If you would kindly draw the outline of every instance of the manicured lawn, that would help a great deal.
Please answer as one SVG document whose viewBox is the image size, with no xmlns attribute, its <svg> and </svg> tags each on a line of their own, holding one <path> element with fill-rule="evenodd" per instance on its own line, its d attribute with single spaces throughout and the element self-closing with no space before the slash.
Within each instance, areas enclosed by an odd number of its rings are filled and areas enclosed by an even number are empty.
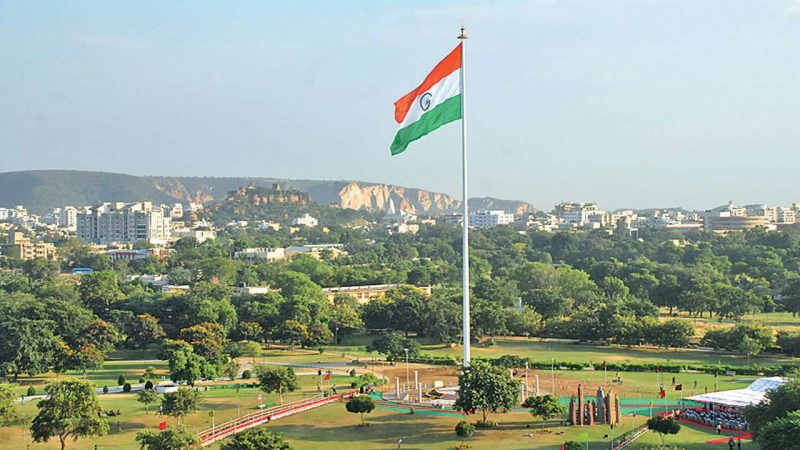
<svg viewBox="0 0 800 450">
<path fill-rule="evenodd" d="M 597 345 L 555 340 L 545 340 L 510 337 L 495 337 L 492 342 L 488 341 L 472 345 L 472 355 L 477 357 L 496 358 L 505 355 L 515 355 L 528 358 L 534 361 L 549 361 L 554 357 L 556 361 L 571 362 L 638 362 L 655 363 L 710 364 L 748 365 L 747 356 L 724 352 L 715 352 L 703 349 L 689 349 L 669 350 L 649 346 L 631 347 L 608 345 Z M 326 353 L 353 355 L 365 358 L 377 357 L 377 354 L 366 352 L 365 348 L 376 336 L 361 335 L 348 338 L 344 345 L 327 347 Z M 431 343 L 421 340 L 423 355 L 446 356 L 460 358 L 464 352 L 460 345 L 452 346 L 436 343 Z M 765 355 L 751 358 L 751 364 L 764 365 L 800 363 L 800 359 L 779 355 Z"/>
<path fill-rule="evenodd" d="M 556 361 L 575 362 L 645 362 L 650 363 L 719 364 L 747 365 L 747 356 L 690 349 L 667 350 L 650 347 L 638 347 L 606 346 L 552 341 L 528 340 L 521 338 L 495 338 L 494 345 L 480 344 L 472 346 L 473 356 L 492 358 L 510 354 L 529 358 L 535 361 L 549 361 L 554 357 Z M 462 354 L 461 346 L 452 347 L 441 345 L 427 345 L 422 352 L 432 355 L 457 357 Z M 767 355 L 752 358 L 751 363 L 762 365 L 796 363 L 800 362 L 797 358 L 792 358 L 779 355 Z"/>
</svg>

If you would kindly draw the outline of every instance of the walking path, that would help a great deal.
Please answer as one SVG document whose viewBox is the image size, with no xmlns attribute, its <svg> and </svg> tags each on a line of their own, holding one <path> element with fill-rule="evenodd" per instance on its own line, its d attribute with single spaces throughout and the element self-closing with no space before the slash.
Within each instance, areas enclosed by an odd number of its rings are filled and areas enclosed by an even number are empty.
<svg viewBox="0 0 800 450">
<path fill-rule="evenodd" d="M 199 440 L 202 447 L 208 446 L 225 438 L 254 427 L 260 426 L 268 422 L 316 408 L 351 397 L 354 393 L 349 393 L 341 394 L 325 397 L 321 394 L 315 396 L 307 399 L 254 412 L 202 431 L 198 435 Z"/>
</svg>

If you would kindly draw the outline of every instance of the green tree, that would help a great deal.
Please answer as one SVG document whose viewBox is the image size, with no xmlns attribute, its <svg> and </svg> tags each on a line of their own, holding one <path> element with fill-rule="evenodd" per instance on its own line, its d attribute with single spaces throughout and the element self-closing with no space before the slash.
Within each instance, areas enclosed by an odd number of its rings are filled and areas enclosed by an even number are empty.
<svg viewBox="0 0 800 450">
<path fill-rule="evenodd" d="M 778 449 L 795 450 L 800 449 L 800 411 L 793 411 L 784 416 L 773 420 L 765 424 L 760 430 L 756 438 L 756 440 L 761 448 L 766 449 Z"/>
<path fill-rule="evenodd" d="M 200 396 L 198 392 L 192 388 L 180 386 L 177 391 L 164 394 L 162 402 L 162 413 L 171 417 L 175 417 L 179 426 L 182 422 L 184 417 L 197 411 L 199 407 Z"/>
<path fill-rule="evenodd" d="M 146 416 L 149 412 L 149 405 L 161 402 L 161 396 L 155 389 L 149 388 L 145 388 L 137 392 L 137 401 L 145 405 L 146 409 Z"/>
<path fill-rule="evenodd" d="M 663 322 L 650 330 L 651 335 L 649 339 L 652 343 L 665 348 L 682 348 L 688 346 L 692 337 L 694 336 L 694 330 L 692 326 L 688 321 L 677 319 L 674 319 Z"/>
<path fill-rule="evenodd" d="M 409 339 L 394 333 L 387 333 L 373 340 L 365 349 L 369 352 L 376 352 L 386 356 L 387 361 L 402 361 L 406 354 L 404 349 L 408 349 L 408 353 L 409 357 L 415 357 L 419 356 L 421 347 L 415 340 Z"/>
<path fill-rule="evenodd" d="M 334 297 L 333 304 L 333 308 L 328 326 L 330 330 L 334 331 L 335 344 L 340 344 L 343 337 L 348 336 L 364 327 L 364 323 L 361 318 L 358 311 L 358 305 L 355 299 L 351 296 L 343 294 L 338 294 Z"/>
<path fill-rule="evenodd" d="M 39 282 L 51 280 L 58 275 L 60 268 L 58 261 L 41 258 L 35 258 L 23 262 L 22 267 L 23 273 L 27 276 L 29 280 Z"/>
<path fill-rule="evenodd" d="M 128 338 L 128 342 L 132 348 L 142 349 L 146 349 L 148 345 L 158 342 L 165 337 L 165 333 L 163 329 L 159 324 L 157 318 L 147 313 L 145 313 L 134 316 L 128 325 L 126 332 Z"/>
<path fill-rule="evenodd" d="M 182 329 L 179 335 L 179 339 L 189 343 L 193 348 L 195 353 L 210 361 L 215 361 L 221 357 L 224 346 L 227 342 L 226 334 L 224 329 L 220 324 L 207 322 Z"/>
<path fill-rule="evenodd" d="M 346 404 L 346 410 L 351 413 L 356 413 L 360 414 L 362 426 L 366 425 L 364 417 L 365 413 L 370 413 L 375 409 L 375 405 L 371 397 L 364 395 L 359 395 L 351 398 Z"/>
<path fill-rule="evenodd" d="M 738 351 L 743 354 L 747 355 L 748 361 L 748 365 L 750 362 L 750 358 L 756 356 L 764 350 L 760 342 L 755 339 L 748 336 L 743 336 L 741 341 L 738 347 Z"/>
<path fill-rule="evenodd" d="M 298 381 L 295 373 L 291 368 L 262 366 L 256 369 L 257 376 L 261 390 L 267 393 L 279 392 L 279 396 L 280 402 L 283 403 L 283 392 L 294 392 L 298 387 Z"/>
<path fill-rule="evenodd" d="M 31 376 L 48 371 L 55 362 L 57 357 L 64 353 L 64 342 L 54 334 L 54 323 L 46 320 L 33 320 L 22 317 L 6 322 L 0 323 L 0 351 L 0 371 L 5 374 L 12 374 L 15 381 L 20 373 L 26 373 Z"/>
<path fill-rule="evenodd" d="M 583 450 L 584 447 L 579 443 L 575 441 L 568 441 L 563 444 L 563 450 Z"/>
<path fill-rule="evenodd" d="M 535 417 L 540 417 L 542 420 L 542 428 L 544 428 L 544 422 L 565 412 L 564 407 L 559 404 L 558 399 L 554 396 L 549 394 L 547 395 L 528 397 L 523 404 L 523 407 L 530 408 L 530 414 Z"/>
<path fill-rule="evenodd" d="M 124 295 L 119 288 L 116 275 L 113 271 L 107 270 L 81 276 L 79 291 L 83 303 L 96 314 L 101 317 L 106 317 L 108 311 L 112 305 L 124 298 Z"/>
<path fill-rule="evenodd" d="M 665 418 L 662 416 L 651 417 L 647 422 L 647 428 L 660 434 L 663 447 L 665 444 L 666 435 L 671 434 L 676 434 L 681 430 L 681 425 L 671 417 Z"/>
<path fill-rule="evenodd" d="M 237 333 L 240 338 L 245 341 L 261 342 L 263 337 L 264 331 L 263 327 L 257 322 L 252 322 L 244 321 L 239 323 L 237 329 Z"/>
<path fill-rule="evenodd" d="M 192 448 L 199 443 L 197 436 L 182 426 L 175 427 L 169 426 L 164 430 L 160 431 L 149 430 L 138 432 L 135 439 L 139 444 L 141 450 L 183 450 L 188 448 Z"/>
<path fill-rule="evenodd" d="M 69 438 L 76 440 L 81 437 L 98 436 L 105 434 L 108 430 L 107 422 L 96 413 L 101 409 L 94 388 L 89 382 L 75 380 L 68 380 L 52 383 L 45 388 L 46 397 L 37 404 L 38 412 L 31 424 L 31 432 L 34 442 L 47 442 L 55 436 L 59 439 L 62 450 L 66 449 L 66 443 Z"/>
<path fill-rule="evenodd" d="M 495 413 L 499 410 L 508 410 L 517 404 L 519 389 L 518 383 L 511 379 L 505 369 L 501 367 L 494 366 L 484 361 L 472 360 L 459 377 L 459 396 L 454 405 L 456 409 L 469 413 L 474 413 L 480 409 L 485 423 L 489 412 Z"/>
<path fill-rule="evenodd" d="M 17 395 L 12 384 L 0 383 L 0 425 L 13 423 L 20 418 L 15 402 Z"/>
<path fill-rule="evenodd" d="M 220 450 L 291 450 L 292 447 L 284 440 L 281 434 L 272 432 L 263 427 L 249 429 L 235 435 L 230 439 L 222 443 Z"/>
<path fill-rule="evenodd" d="M 195 353 L 190 349 L 182 348 L 172 352 L 169 359 L 170 379 L 175 382 L 184 382 L 192 386 L 197 380 L 214 378 L 216 374 L 216 367 L 205 358 Z"/>
</svg>

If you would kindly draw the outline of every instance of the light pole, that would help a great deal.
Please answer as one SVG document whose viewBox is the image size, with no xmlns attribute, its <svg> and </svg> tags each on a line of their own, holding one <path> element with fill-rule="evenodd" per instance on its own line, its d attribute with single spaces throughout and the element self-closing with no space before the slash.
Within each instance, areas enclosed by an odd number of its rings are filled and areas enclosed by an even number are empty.
<svg viewBox="0 0 800 450">
<path fill-rule="evenodd" d="M 403 442 L 402 438 L 398 438 L 397 442 L 398 446 L 398 450 L 401 450 L 401 446 Z"/>
<path fill-rule="evenodd" d="M 406 388 L 408 389 L 410 381 L 409 372 L 409 348 L 404 348 L 405 355 L 406 369 Z"/>
<path fill-rule="evenodd" d="M 551 357 L 551 370 L 552 388 L 553 396 L 556 396 L 556 388 L 554 374 L 554 363 L 555 359 Z"/>
</svg>

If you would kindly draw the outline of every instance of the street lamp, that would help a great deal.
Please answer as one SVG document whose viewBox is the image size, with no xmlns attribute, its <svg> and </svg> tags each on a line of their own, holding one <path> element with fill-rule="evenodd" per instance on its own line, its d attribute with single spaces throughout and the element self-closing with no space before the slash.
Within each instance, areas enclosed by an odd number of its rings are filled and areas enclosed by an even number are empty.
<svg viewBox="0 0 800 450">
<path fill-rule="evenodd" d="M 554 374 L 554 365 L 555 359 L 551 357 L 551 370 L 552 388 L 553 396 L 556 396 L 556 388 Z"/>
<path fill-rule="evenodd" d="M 404 348 L 405 355 L 406 369 L 406 388 L 408 389 L 410 384 L 409 367 L 409 348 Z"/>
</svg>

